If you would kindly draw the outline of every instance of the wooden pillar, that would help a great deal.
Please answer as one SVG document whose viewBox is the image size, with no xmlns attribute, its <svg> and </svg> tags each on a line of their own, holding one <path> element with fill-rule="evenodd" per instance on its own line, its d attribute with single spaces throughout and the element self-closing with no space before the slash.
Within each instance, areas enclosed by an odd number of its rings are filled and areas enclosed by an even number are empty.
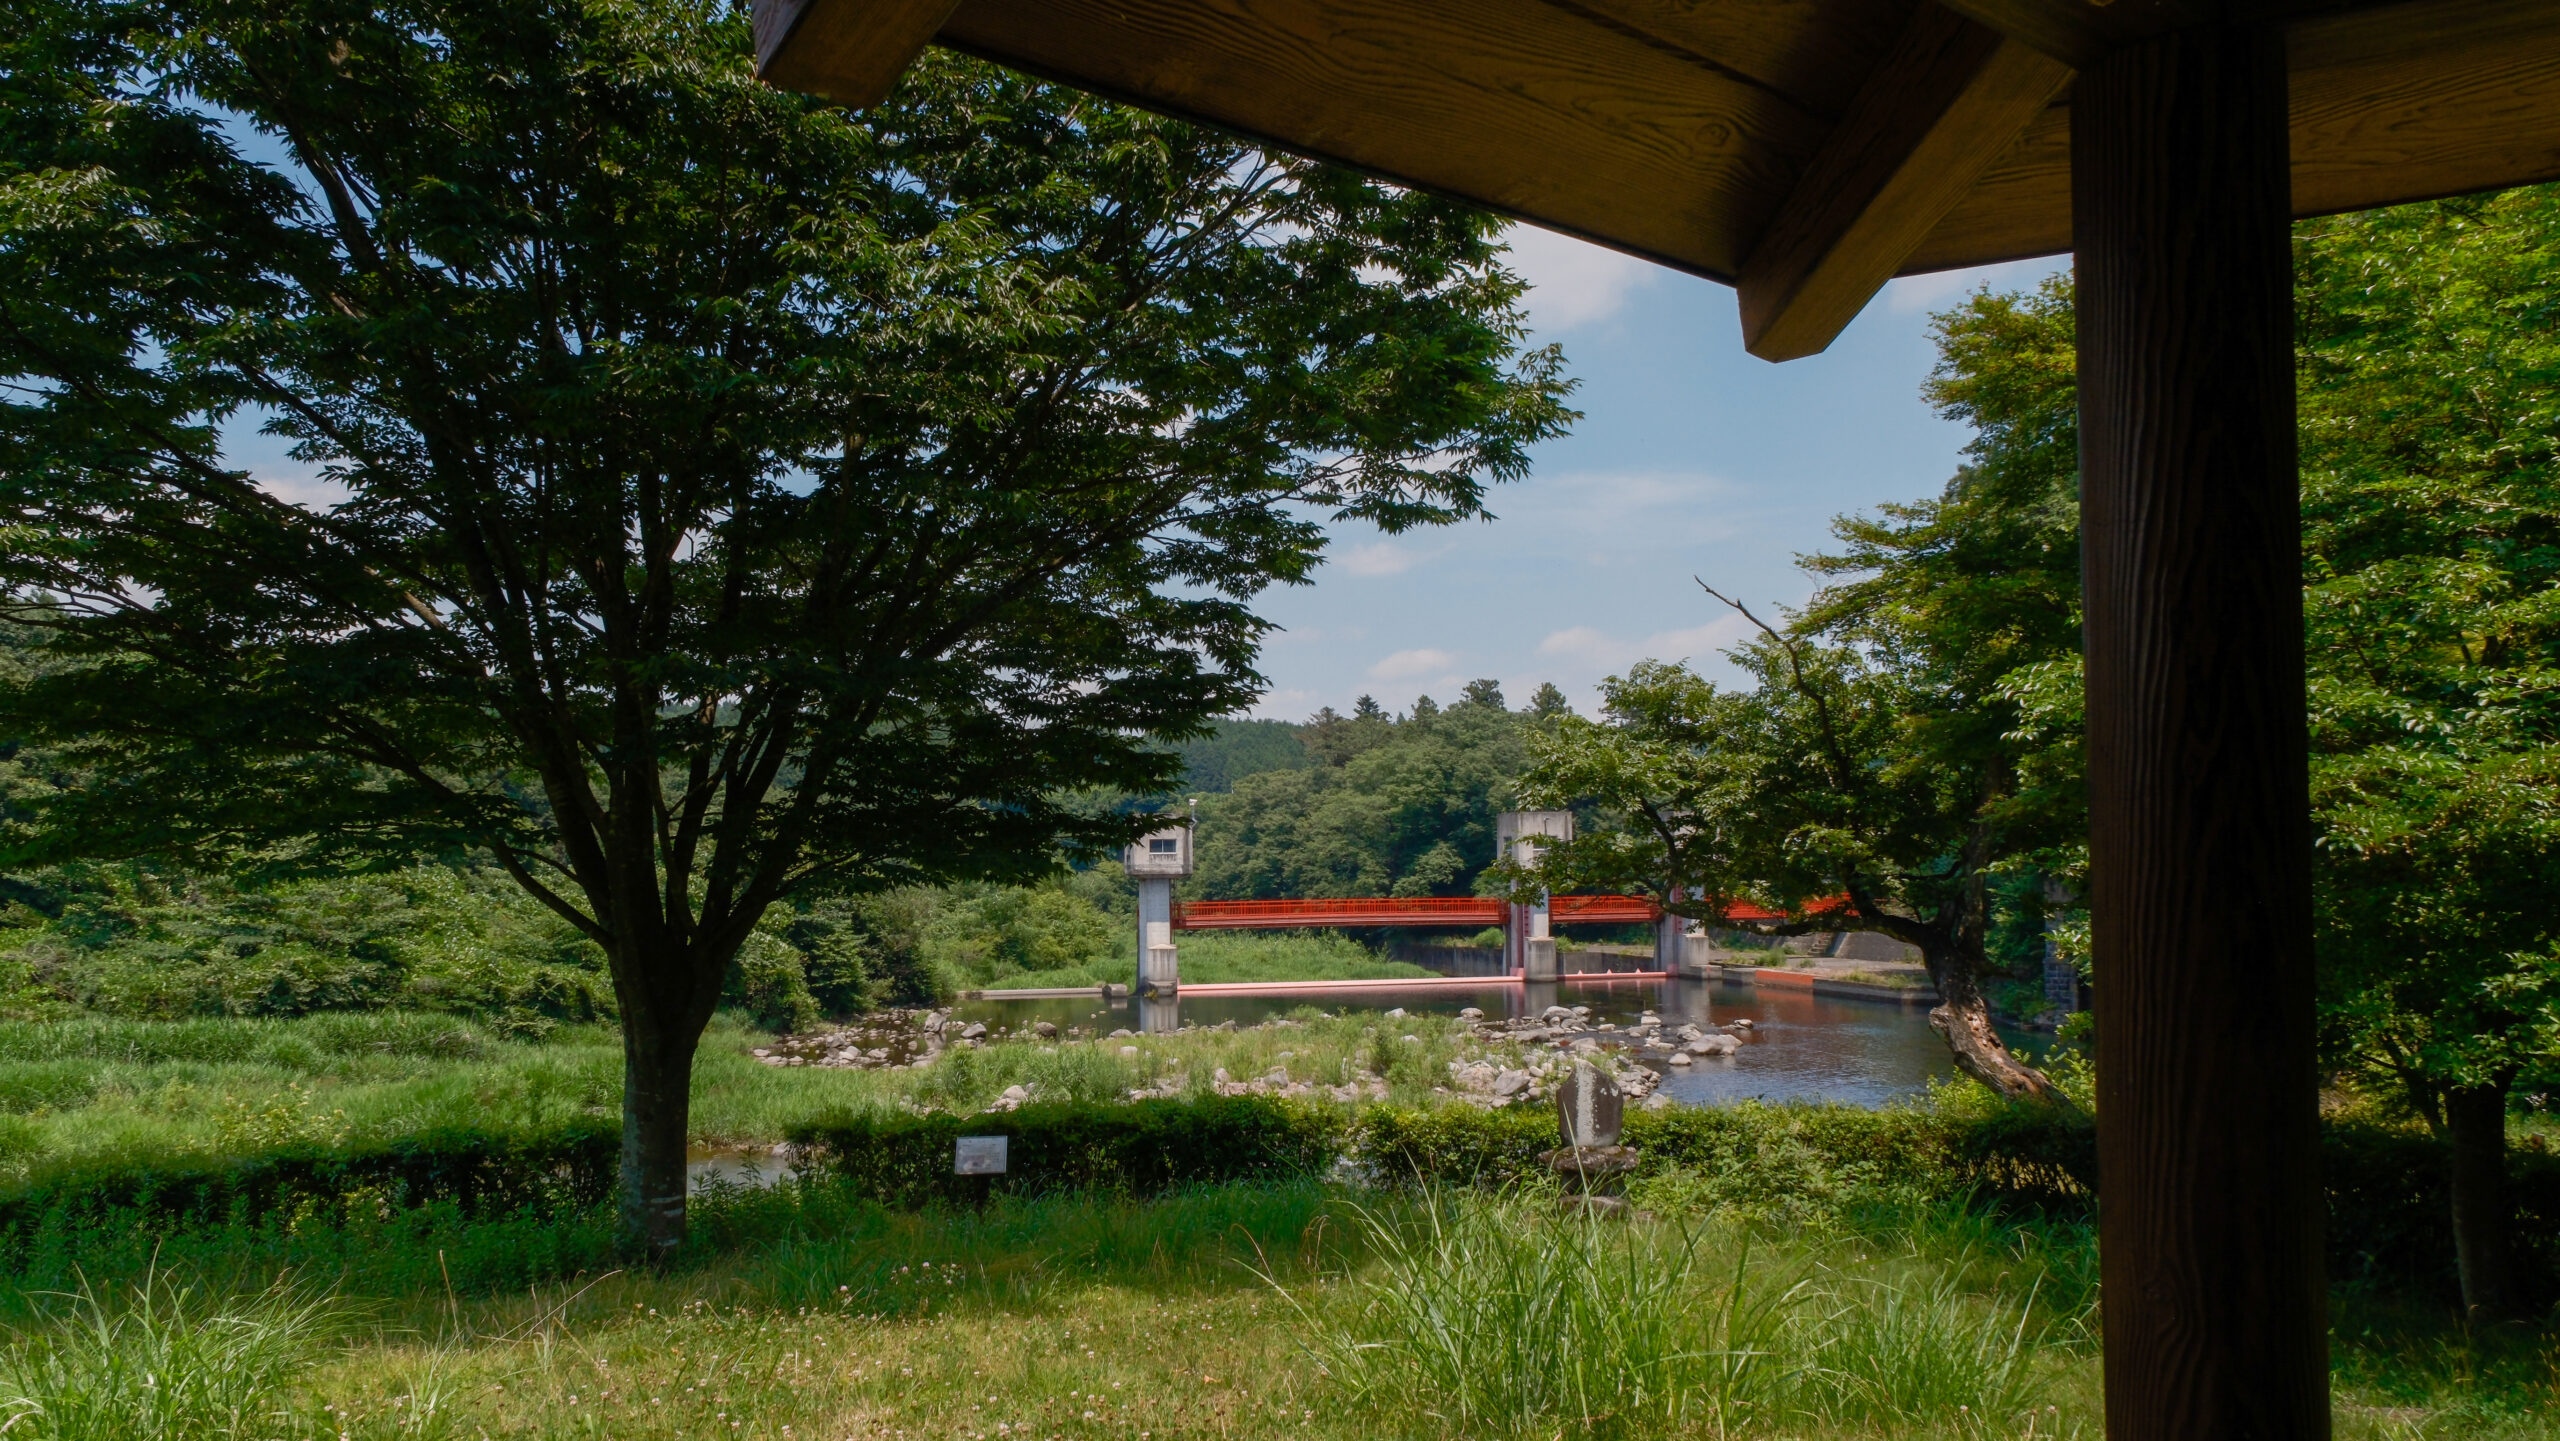
<svg viewBox="0 0 2560 1441">
<path fill-rule="evenodd" d="M 2078 78 L 2072 110 L 2095 944 L 2106 1399 L 2112 1441 L 2304 1441 L 2329 1435 L 2317 1150 L 2298 500 L 2292 367 L 2285 84 L 2281 38 L 2266 28 L 2232 26 L 2141 42 L 2098 61 Z"/>
</svg>

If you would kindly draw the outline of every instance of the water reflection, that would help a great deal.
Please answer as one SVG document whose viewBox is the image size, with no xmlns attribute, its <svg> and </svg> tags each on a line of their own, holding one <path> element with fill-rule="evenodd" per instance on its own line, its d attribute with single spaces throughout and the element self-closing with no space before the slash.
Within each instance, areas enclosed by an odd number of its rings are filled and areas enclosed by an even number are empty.
<svg viewBox="0 0 2560 1441">
<path fill-rule="evenodd" d="M 1589 1006 L 1593 1021 L 1633 1022 L 1650 1009 L 1668 1025 L 1720 1026 L 1739 1019 L 1752 1021 L 1737 1053 L 1667 1070 L 1661 1093 L 1682 1104 L 1713 1105 L 1748 1099 L 1828 1101 L 1872 1107 L 1913 1095 L 1956 1074 L 1944 1043 L 1927 1025 L 1925 1008 L 1715 980 L 1631 980 L 1588 976 L 1531 985 L 1442 986 L 1246 994 L 1186 992 L 1170 998 L 1140 997 L 1106 1005 L 1094 998 L 968 1001 L 953 1009 L 957 1018 L 1022 1025 L 1042 1020 L 1104 1032 L 1125 1028 L 1150 1034 L 1231 1021 L 1242 1027 L 1305 1011 L 1341 1014 L 1401 1007 L 1410 1013 L 1453 1015 L 1470 1006 L 1494 1017 L 1538 1013 L 1552 1005 Z M 2043 1038 L 2008 1033 L 2012 1046 L 2037 1049 Z"/>
</svg>

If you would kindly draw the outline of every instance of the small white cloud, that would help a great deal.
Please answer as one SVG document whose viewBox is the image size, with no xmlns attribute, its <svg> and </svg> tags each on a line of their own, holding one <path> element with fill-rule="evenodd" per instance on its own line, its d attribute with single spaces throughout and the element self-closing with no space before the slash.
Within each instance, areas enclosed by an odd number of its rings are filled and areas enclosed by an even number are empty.
<svg viewBox="0 0 2560 1441">
<path fill-rule="evenodd" d="M 1533 329 L 1550 335 L 1615 317 L 1635 292 L 1652 284 L 1660 272 L 1656 265 L 1533 225 L 1515 225 L 1507 234 L 1510 267 L 1532 286 L 1525 300 Z"/>
<path fill-rule="evenodd" d="M 1554 632 L 1541 641 L 1538 648 L 1538 654 L 1553 656 L 1579 656 L 1610 645 L 1608 637 L 1594 627 L 1582 626 Z"/>
<path fill-rule="evenodd" d="M 1890 313 L 1907 315 L 1941 309 L 1977 287 L 1986 286 L 1996 291 L 2030 288 L 2046 276 L 2067 267 L 2068 260 L 2040 258 L 1898 278 L 1889 282 L 1885 291 L 1885 307 Z"/>
<path fill-rule="evenodd" d="M 1437 649 L 1409 649 L 1392 653 L 1370 666 L 1367 673 L 1371 679 L 1382 681 L 1409 680 L 1418 677 L 1446 672 L 1456 664 L 1457 656 L 1449 651 Z"/>
<path fill-rule="evenodd" d="M 1312 692 L 1301 687 L 1267 691 L 1248 711 L 1249 718 L 1282 720 L 1294 722 L 1303 720 L 1315 710 L 1318 705 Z"/>
<path fill-rule="evenodd" d="M 1334 558 L 1334 563 L 1346 574 L 1357 577 L 1372 578 L 1401 574 L 1445 551 L 1445 546 L 1425 551 L 1391 541 L 1382 540 L 1348 548 Z"/>
<path fill-rule="evenodd" d="M 1552 632 L 1539 643 L 1538 654 L 1557 659 L 1574 679 L 1595 678 L 1604 673 L 1619 673 L 1638 660 L 1651 659 L 1697 666 L 1715 659 L 1718 652 L 1732 645 L 1748 626 L 1737 616 L 1717 618 L 1699 626 L 1653 633 L 1639 640 L 1620 639 L 1587 625 Z"/>
</svg>

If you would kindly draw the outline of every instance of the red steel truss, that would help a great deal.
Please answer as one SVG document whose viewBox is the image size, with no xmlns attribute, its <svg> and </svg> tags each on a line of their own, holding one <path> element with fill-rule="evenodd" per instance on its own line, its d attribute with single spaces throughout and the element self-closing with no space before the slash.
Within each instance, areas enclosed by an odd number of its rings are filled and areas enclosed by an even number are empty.
<svg viewBox="0 0 2560 1441">
<path fill-rule="evenodd" d="M 1309 899 L 1175 902 L 1172 923 L 1175 930 L 1279 929 L 1328 927 L 1481 928 L 1506 924 L 1505 907 L 1499 900 L 1478 898 L 1327 898 Z M 1662 917 L 1658 902 L 1645 896 L 1561 895 L 1549 899 L 1552 924 L 1652 924 Z M 1739 902 L 1724 913 L 1732 921 L 1779 920 L 1777 913 Z M 1837 898 L 1810 907 L 1817 913 L 1840 906 Z"/>
<path fill-rule="evenodd" d="M 1175 902 L 1172 925 L 1178 930 L 1279 929 L 1314 927 L 1423 927 L 1444 926 L 1481 928 L 1503 924 L 1503 905 L 1499 900 L 1470 898 L 1345 898 L 1315 899 Z"/>
</svg>

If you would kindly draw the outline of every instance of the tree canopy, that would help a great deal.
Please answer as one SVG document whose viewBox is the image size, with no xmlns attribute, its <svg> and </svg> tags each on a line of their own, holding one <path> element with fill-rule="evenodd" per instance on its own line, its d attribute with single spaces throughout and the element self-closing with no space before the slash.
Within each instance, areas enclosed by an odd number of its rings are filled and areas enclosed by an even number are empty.
<svg viewBox="0 0 2560 1441">
<path fill-rule="evenodd" d="M 2560 192 L 2539 188 L 2309 222 L 2297 232 L 2303 425 L 2306 607 L 2325 1042 L 2334 1062 L 2377 1080 L 2452 1142 L 2460 1274 L 2467 1302 L 2486 1315 L 2514 1306 L 2503 1176 L 2506 1111 L 2518 1081 L 2560 1071 L 2560 858 L 2560 361 Z"/>
<path fill-rule="evenodd" d="M 0 722 L 90 778 L 41 798 L 8 843 L 20 859 L 110 853 L 364 865 L 435 847 L 476 846 L 608 954 L 626 1042 L 626 1225 L 659 1248 L 681 1237 L 685 1075 L 732 959 L 773 902 L 798 890 L 1035 871 L 1125 838 L 1128 820 L 1071 804 L 1076 789 L 1162 790 L 1180 763 L 1148 738 L 1194 735 L 1256 694 L 1257 591 L 1308 575 L 1330 514 L 1397 528 L 1467 515 L 1568 417 L 1554 351 L 1527 352 L 1495 221 L 1471 210 L 937 52 L 880 108 L 855 116 L 756 83 L 744 15 L 683 0 L 259 0 L 32 0 L 0 42 L 0 502 L 14 540 L 0 566 L 8 619 L 40 636 L 44 660 L 0 694 Z M 241 426 L 274 434 L 345 498 L 324 506 L 282 501 L 230 453 Z"/>
</svg>

